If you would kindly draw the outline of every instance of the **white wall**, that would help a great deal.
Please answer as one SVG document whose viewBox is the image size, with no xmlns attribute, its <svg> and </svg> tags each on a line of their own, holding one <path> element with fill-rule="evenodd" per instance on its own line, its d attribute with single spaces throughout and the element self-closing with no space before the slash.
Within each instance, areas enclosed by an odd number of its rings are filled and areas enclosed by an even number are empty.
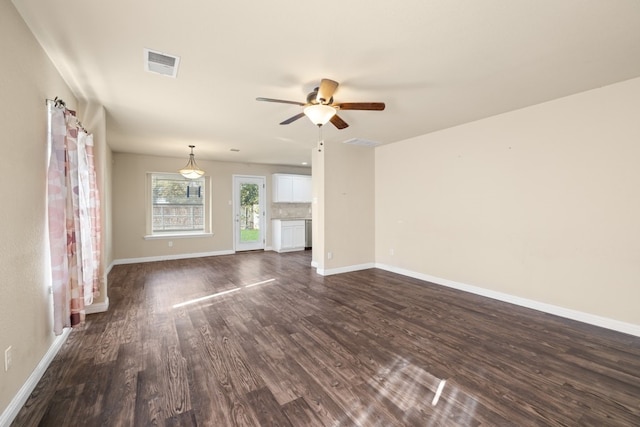
<svg viewBox="0 0 640 427">
<path fill-rule="evenodd" d="M 640 82 L 639 78 L 385 146 L 376 149 L 376 260 L 379 264 L 461 283 L 640 326 L 640 166 Z"/>
</svg>

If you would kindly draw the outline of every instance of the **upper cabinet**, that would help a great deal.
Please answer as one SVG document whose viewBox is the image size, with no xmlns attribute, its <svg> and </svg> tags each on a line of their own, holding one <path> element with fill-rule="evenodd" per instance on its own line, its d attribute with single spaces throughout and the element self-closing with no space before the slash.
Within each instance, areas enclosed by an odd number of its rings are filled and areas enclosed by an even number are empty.
<svg viewBox="0 0 640 427">
<path fill-rule="evenodd" d="M 312 199 L 312 180 L 311 176 L 303 175 L 281 174 L 272 174 L 272 184 L 273 202 L 286 203 L 311 203 Z"/>
<path fill-rule="evenodd" d="M 295 202 L 312 203 L 312 176 L 294 175 L 292 185 L 292 201 Z"/>
</svg>

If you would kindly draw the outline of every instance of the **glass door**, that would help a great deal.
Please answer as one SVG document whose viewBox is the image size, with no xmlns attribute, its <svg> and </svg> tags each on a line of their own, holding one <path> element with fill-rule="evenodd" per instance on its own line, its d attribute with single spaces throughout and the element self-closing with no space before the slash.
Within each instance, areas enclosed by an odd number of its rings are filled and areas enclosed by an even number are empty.
<svg viewBox="0 0 640 427">
<path fill-rule="evenodd" d="M 265 177 L 255 176 L 247 176 L 233 175 L 234 186 L 233 190 L 234 240 L 234 247 L 235 251 L 257 250 L 265 248 L 265 216 L 266 218 L 264 197 L 265 191 Z"/>
</svg>

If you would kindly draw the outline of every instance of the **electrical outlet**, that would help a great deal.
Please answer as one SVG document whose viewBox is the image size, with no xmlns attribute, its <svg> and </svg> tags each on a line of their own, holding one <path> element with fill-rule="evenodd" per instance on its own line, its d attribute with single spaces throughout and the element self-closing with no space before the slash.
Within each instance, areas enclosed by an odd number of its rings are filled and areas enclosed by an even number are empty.
<svg viewBox="0 0 640 427">
<path fill-rule="evenodd" d="M 173 247 L 173 241 L 169 241 L 168 243 L 168 247 Z"/>
<path fill-rule="evenodd" d="M 333 254 L 332 252 L 328 252 L 327 255 L 327 259 L 331 260 L 333 258 Z"/>
<path fill-rule="evenodd" d="M 394 248 L 391 248 L 390 250 L 390 254 L 392 257 L 395 253 L 395 252 Z"/>
<path fill-rule="evenodd" d="M 5 351 L 5 372 L 6 372 L 11 368 L 12 364 L 12 346 L 9 346 Z"/>
</svg>

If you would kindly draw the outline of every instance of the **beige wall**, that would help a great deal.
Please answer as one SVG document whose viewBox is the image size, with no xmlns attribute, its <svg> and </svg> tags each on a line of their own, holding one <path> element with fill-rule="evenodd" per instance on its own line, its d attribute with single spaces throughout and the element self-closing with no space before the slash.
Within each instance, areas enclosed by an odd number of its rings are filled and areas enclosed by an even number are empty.
<svg viewBox="0 0 640 427">
<path fill-rule="evenodd" d="M 342 268 L 356 267 L 374 263 L 375 222 L 374 206 L 375 158 L 374 149 L 335 142 L 329 142 L 324 145 L 324 152 L 314 154 L 314 197 L 318 197 L 317 209 L 318 224 L 314 238 L 314 260 L 318 265 L 319 270 L 329 274 Z M 316 168 L 316 164 L 322 168 L 322 172 Z M 327 259 L 330 251 L 333 259 Z"/>
<path fill-rule="evenodd" d="M 52 321 L 52 299 L 48 292 L 48 255 L 45 237 L 46 212 L 45 195 L 47 158 L 46 130 L 47 126 L 47 111 L 44 98 L 62 97 L 70 108 L 76 107 L 76 100 L 10 2 L 3 0 L 0 4 L 0 51 L 3 58 L 0 73 L 0 93 L 3 100 L 0 104 L 0 142 L 3 154 L 0 158 L 0 195 L 2 201 L 0 228 L 0 384 L 0 414 L 4 411 L 53 342 Z M 13 347 L 13 366 L 8 372 L 4 372 L 4 350 L 9 346 Z"/>
<path fill-rule="evenodd" d="M 278 166 L 209 161 L 196 157 L 199 166 L 206 171 L 206 176 L 210 177 L 212 190 L 212 231 L 214 235 L 210 237 L 202 237 L 171 239 L 173 246 L 169 248 L 167 239 L 145 240 L 147 211 L 146 176 L 148 172 L 175 172 L 187 162 L 188 152 L 185 146 L 185 156 L 181 158 L 171 158 L 120 153 L 114 153 L 113 186 L 114 257 L 115 261 L 154 257 L 170 257 L 184 255 L 228 251 L 232 251 L 234 247 L 233 239 L 232 196 L 232 175 L 241 175 L 266 176 L 267 189 L 266 199 L 267 217 L 267 226 L 270 226 L 271 177 L 272 173 L 285 173 L 310 174 L 310 169 L 303 167 Z M 271 246 L 271 236 L 267 232 L 267 246 Z"/>
<path fill-rule="evenodd" d="M 625 322 L 640 325 L 640 166 L 640 78 L 624 82 L 382 147 L 376 149 L 376 259 L 378 263 Z"/>
</svg>

